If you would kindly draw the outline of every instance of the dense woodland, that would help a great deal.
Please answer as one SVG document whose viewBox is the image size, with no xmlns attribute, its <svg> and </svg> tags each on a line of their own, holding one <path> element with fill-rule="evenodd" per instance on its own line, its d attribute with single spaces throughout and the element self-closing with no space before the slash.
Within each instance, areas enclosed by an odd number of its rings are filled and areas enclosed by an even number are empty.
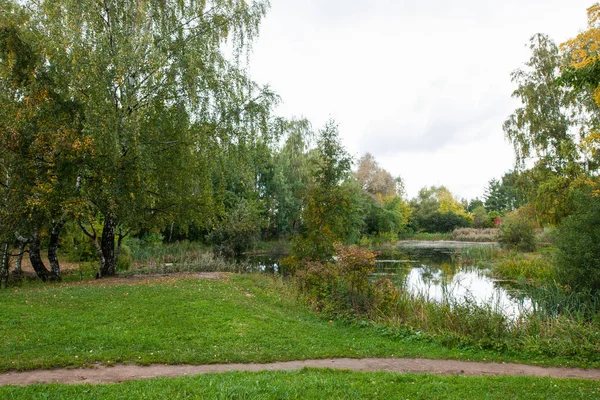
<svg viewBox="0 0 600 400">
<path fill-rule="evenodd" d="M 204 1 L 108 0 L 87 3 L 74 0 L 24 1 L 0 0 L 0 278 L 7 279 L 10 260 L 27 256 L 41 280 L 56 280 L 61 278 L 59 256 L 85 241 L 98 265 L 98 278 L 115 274 L 122 247 L 128 238 L 154 236 L 168 242 L 186 240 L 211 244 L 216 251 L 227 256 L 246 251 L 260 240 L 291 239 L 295 256 L 314 260 L 332 255 L 335 243 L 358 243 L 363 239 L 394 241 L 418 232 L 449 232 L 462 227 L 486 228 L 504 225 L 514 228 L 516 246 L 522 244 L 522 232 L 547 226 L 558 227 L 560 257 L 569 268 L 563 275 L 567 283 L 600 289 L 600 201 L 598 195 L 600 78 L 600 5 L 589 8 L 589 28 L 559 46 L 542 33 L 530 39 L 531 59 L 511 76 L 521 105 L 504 123 L 505 136 L 514 146 L 518 165 L 499 179 L 492 179 L 482 199 L 461 200 L 444 187 L 424 187 L 414 199 L 406 199 L 402 179 L 381 168 L 371 153 L 354 160 L 344 148 L 335 120 L 317 128 L 304 118 L 289 120 L 276 116 L 277 94 L 253 81 L 246 73 L 245 61 L 269 6 L 267 1 L 221 0 Z"/>
</svg>

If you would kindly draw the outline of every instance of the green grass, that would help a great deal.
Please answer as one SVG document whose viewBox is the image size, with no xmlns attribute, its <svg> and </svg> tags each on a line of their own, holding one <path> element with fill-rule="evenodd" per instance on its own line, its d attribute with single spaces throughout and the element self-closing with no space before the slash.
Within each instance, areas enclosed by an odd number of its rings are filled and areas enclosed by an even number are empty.
<svg viewBox="0 0 600 400">
<path fill-rule="evenodd" d="M 374 330 L 321 319 L 301 305 L 282 296 L 272 289 L 271 278 L 261 277 L 236 276 L 228 282 L 176 278 L 143 282 L 135 281 L 125 285 L 111 285 L 109 280 L 78 284 L 64 284 L 0 291 L 0 338 L 0 370 L 80 366 L 95 363 L 185 363 L 262 362 L 311 358 L 385 356 L 420 356 L 448 358 L 485 358 L 485 353 L 451 350 L 424 340 L 404 340 Z"/>
<path fill-rule="evenodd" d="M 0 338 L 0 371 L 16 370 L 120 363 L 187 363 L 196 364 L 238 362 L 260 362 L 337 357 L 415 357 L 525 362 L 544 365 L 598 366 L 597 357 L 577 357 L 556 353 L 539 352 L 530 354 L 505 348 L 488 347 L 468 346 L 443 334 L 431 335 L 411 328 L 375 326 L 371 323 L 351 324 L 323 319 L 289 296 L 276 278 L 261 275 L 234 275 L 228 282 L 176 277 L 157 280 L 122 280 L 117 283 L 111 279 L 75 284 L 53 284 L 0 291 Z"/>
<path fill-rule="evenodd" d="M 304 369 L 299 371 L 285 372 L 237 372 L 168 379 L 163 378 L 144 381 L 133 381 L 115 384 L 95 385 L 35 385 L 24 387 L 0 387 L 0 397 L 6 399 L 43 399 L 52 398 L 75 399 L 223 399 L 385 399 L 591 399 L 600 397 L 600 383 L 592 381 L 521 377 L 442 377 L 427 375 L 384 373 L 367 373 L 327 370 Z"/>
</svg>

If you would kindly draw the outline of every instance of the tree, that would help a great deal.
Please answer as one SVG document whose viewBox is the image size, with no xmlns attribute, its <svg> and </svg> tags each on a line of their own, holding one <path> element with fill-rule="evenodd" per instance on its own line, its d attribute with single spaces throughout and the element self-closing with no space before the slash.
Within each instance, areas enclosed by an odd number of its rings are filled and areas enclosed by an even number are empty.
<svg viewBox="0 0 600 400">
<path fill-rule="evenodd" d="M 526 68 L 517 70 L 512 73 L 512 81 L 518 85 L 517 89 L 513 92 L 513 96 L 521 101 L 522 107 L 518 108 L 504 123 L 504 130 L 507 138 L 513 143 L 518 165 L 522 166 L 527 159 L 532 156 L 547 159 L 549 164 L 556 168 L 557 172 L 576 157 L 574 139 L 569 133 L 569 128 L 574 122 L 569 115 L 569 109 L 571 105 L 571 96 L 562 89 L 559 78 L 562 59 L 558 46 L 546 35 L 538 34 L 531 37 L 529 47 L 532 53 L 530 60 L 525 64 Z"/>
<path fill-rule="evenodd" d="M 269 192 L 273 199 L 274 220 L 278 233 L 284 235 L 297 233 L 301 225 L 301 215 L 304 204 L 305 193 L 311 181 L 311 156 L 309 152 L 314 135 L 309 122 L 305 119 L 286 121 L 280 120 L 278 126 L 280 130 L 280 136 L 285 139 L 283 146 L 279 149 L 275 149 L 273 180 Z"/>
<path fill-rule="evenodd" d="M 75 167 L 88 153 L 89 146 L 80 137 L 80 114 L 78 105 L 61 93 L 37 39 L 39 32 L 35 27 L 27 29 L 30 15 L 15 4 L 7 3 L 4 13 L 0 16 L 0 72 L 2 120 L 0 124 L 0 142 L 4 150 L 0 157 L 4 179 L 3 185 L 5 195 L 2 207 L 2 232 L 20 242 L 21 249 L 29 245 L 28 253 L 34 270 L 42 280 L 60 279 L 60 268 L 57 253 L 59 235 L 77 201 Z M 46 268 L 41 258 L 41 238 L 46 231 L 49 238 L 48 251 L 50 270 Z M 12 241 L 5 237 L 6 244 Z"/>
<path fill-rule="evenodd" d="M 374 157 L 371 153 L 366 153 L 358 162 L 358 167 L 354 175 L 361 185 L 362 189 L 374 196 L 387 196 L 396 195 L 401 196 L 403 193 L 404 187 L 400 177 L 395 178 L 386 170 L 380 167 Z"/>
<path fill-rule="evenodd" d="M 596 3 L 587 9 L 588 23 L 587 30 L 581 32 L 575 37 L 560 45 L 567 60 L 562 67 L 561 76 L 561 82 L 571 91 L 579 106 L 578 110 L 584 123 L 580 132 L 581 140 L 579 150 L 582 155 L 584 164 L 583 168 L 587 171 L 596 171 L 600 164 L 600 122 L 598 118 L 600 109 L 600 60 L 599 56 L 600 42 L 600 4 Z"/>
<path fill-rule="evenodd" d="M 525 204 L 523 184 L 523 180 L 519 181 L 520 175 L 515 171 L 509 171 L 502 176 L 500 180 L 494 179 L 490 180 L 484 194 L 485 203 L 485 207 L 488 212 L 494 211 L 503 214 L 507 212 L 513 211 Z"/>
<path fill-rule="evenodd" d="M 361 211 L 356 209 L 357 204 L 353 200 L 357 198 L 352 195 L 352 186 L 341 184 L 350 177 L 352 159 L 340 142 L 338 128 L 334 121 L 330 121 L 318 132 L 314 171 L 312 171 L 313 180 L 308 190 L 304 201 L 305 207 L 302 214 L 303 228 L 300 237 L 295 240 L 294 251 L 298 257 L 316 260 L 327 259 L 333 255 L 335 242 L 339 241 L 343 242 L 347 240 L 353 231 L 354 216 Z"/>
<path fill-rule="evenodd" d="M 507 137 L 514 145 L 518 169 L 523 170 L 526 160 L 533 158 L 536 162 L 528 181 L 527 196 L 539 221 L 544 222 L 556 223 L 571 212 L 570 203 L 571 187 L 578 184 L 587 173 L 590 164 L 586 162 L 581 151 L 581 138 L 585 138 L 590 133 L 589 128 L 598 124 L 598 116 L 597 109 L 588 93 L 573 90 L 571 86 L 565 86 L 565 79 L 561 74 L 561 69 L 570 55 L 562 53 L 552 40 L 546 35 L 538 34 L 531 38 L 530 45 L 532 55 L 525 68 L 515 71 L 512 75 L 512 79 L 518 86 L 512 95 L 521 101 L 522 105 L 504 122 L 504 130 Z"/>
<path fill-rule="evenodd" d="M 560 282 L 569 286 L 575 290 L 587 290 L 600 293 L 600 197 L 591 195 L 589 190 L 578 192 L 575 198 L 575 212 L 564 219 L 558 229 L 556 244 L 558 249 L 556 257 L 557 275 Z"/>
<path fill-rule="evenodd" d="M 430 233 L 441 232 L 448 232 L 460 227 L 467 227 L 472 225 L 472 217 L 468 214 L 463 206 L 452 194 L 446 187 L 442 186 L 438 187 L 433 186 L 429 188 L 425 187 L 420 190 L 416 198 L 412 200 L 410 204 L 413 210 L 413 218 L 416 229 L 420 229 Z"/>
<path fill-rule="evenodd" d="M 85 201 L 74 213 L 82 228 L 94 243 L 100 259 L 99 276 L 115 274 L 120 242 L 129 231 L 145 226 L 161 226 L 174 218 L 178 211 L 207 211 L 211 204 L 210 170 L 198 170 L 207 165 L 205 159 L 209 150 L 226 151 L 231 143 L 239 146 L 266 127 L 265 111 L 274 100 L 271 92 L 260 89 L 242 73 L 236 64 L 257 34 L 260 22 L 268 7 L 266 2 L 215 0 L 205 2 L 164 0 L 104 0 L 100 2 L 82 2 L 74 0 L 24 2 L 32 17 L 24 29 L 37 30 L 35 38 L 59 93 L 79 105 L 82 111 L 80 140 L 91 143 L 91 156 L 81 163 L 77 173 L 80 195 Z M 224 42 L 229 39 L 233 49 L 233 62 L 224 55 Z M 102 232 L 95 232 L 95 221 L 103 224 Z"/>
</svg>

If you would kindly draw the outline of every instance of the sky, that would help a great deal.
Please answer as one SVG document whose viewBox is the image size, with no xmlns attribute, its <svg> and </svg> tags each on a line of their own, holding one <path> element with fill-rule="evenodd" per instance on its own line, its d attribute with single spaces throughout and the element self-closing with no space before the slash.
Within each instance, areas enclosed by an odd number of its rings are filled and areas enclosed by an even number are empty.
<svg viewBox="0 0 600 400">
<path fill-rule="evenodd" d="M 283 98 L 275 113 L 287 117 L 307 117 L 317 131 L 332 117 L 338 124 L 343 144 L 357 159 L 366 152 L 373 154 L 380 165 L 392 174 L 403 178 L 409 199 L 414 197 L 422 186 L 445 185 L 459 198 L 481 198 L 491 178 L 499 178 L 514 166 L 513 146 L 504 138 L 502 123 L 520 104 L 510 96 L 516 87 L 511 81 L 511 72 L 520 67 L 529 59 L 528 41 L 535 33 L 546 33 L 559 44 L 586 28 L 586 9 L 594 3 L 590 0 L 452 0 L 271 0 L 271 9 L 261 26 L 260 36 L 254 44 L 249 66 L 250 76 L 260 84 L 269 86 Z"/>
</svg>

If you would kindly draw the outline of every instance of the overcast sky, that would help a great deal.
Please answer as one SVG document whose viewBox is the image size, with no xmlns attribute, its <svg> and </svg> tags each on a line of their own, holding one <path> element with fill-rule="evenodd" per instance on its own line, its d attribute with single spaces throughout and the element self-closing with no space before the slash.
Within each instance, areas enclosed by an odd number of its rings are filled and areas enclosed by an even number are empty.
<svg viewBox="0 0 600 400">
<path fill-rule="evenodd" d="M 422 186 L 445 185 L 457 196 L 470 199 L 482 196 L 489 180 L 511 169 L 514 162 L 512 147 L 504 138 L 502 123 L 519 104 L 510 97 L 514 88 L 509 74 L 528 60 L 529 53 L 526 47 L 530 37 L 538 32 L 545 33 L 559 43 L 575 35 L 586 27 L 586 9 L 594 3 L 589 0 L 452 0 L 271 0 L 271 10 L 263 22 L 260 35 L 250 59 L 250 74 L 259 84 L 269 84 L 284 100 L 275 112 L 286 117 L 303 116 L 311 121 L 316 131 L 330 118 L 337 120 L 344 145 L 357 158 L 370 151 L 384 168 L 405 180 L 409 198 L 413 198 Z"/>
</svg>

